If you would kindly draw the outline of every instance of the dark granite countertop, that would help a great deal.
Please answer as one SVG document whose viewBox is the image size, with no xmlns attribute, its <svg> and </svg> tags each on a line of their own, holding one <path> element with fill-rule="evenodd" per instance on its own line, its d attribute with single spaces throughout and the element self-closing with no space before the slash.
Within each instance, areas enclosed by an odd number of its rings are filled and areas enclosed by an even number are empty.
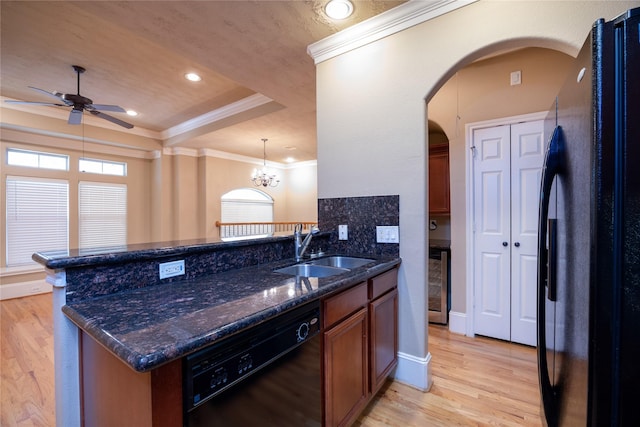
<svg viewBox="0 0 640 427">
<path fill-rule="evenodd" d="M 401 259 L 394 257 L 377 257 L 365 256 L 376 261 L 340 275 L 323 278 L 302 278 L 274 273 L 274 269 L 296 263 L 291 259 L 208 275 L 193 279 L 141 288 L 70 303 L 62 308 L 63 312 L 79 327 L 136 371 L 144 372 L 186 355 L 231 334 L 259 323 L 294 307 L 348 287 L 385 271 L 399 264 Z"/>
<path fill-rule="evenodd" d="M 429 248 L 446 249 L 450 249 L 450 240 L 438 239 L 429 239 Z"/>
<path fill-rule="evenodd" d="M 247 246 L 292 240 L 294 236 L 290 233 L 266 237 L 249 236 L 242 238 L 216 239 L 212 238 L 135 244 L 112 247 L 85 249 L 72 249 L 68 251 L 51 251 L 36 253 L 32 256 L 33 260 L 52 270 L 95 265 L 110 265 L 133 261 L 153 260 L 166 256 L 179 256 L 207 252 L 220 251 Z M 320 232 L 318 236 L 328 235 L 328 232 Z"/>
</svg>

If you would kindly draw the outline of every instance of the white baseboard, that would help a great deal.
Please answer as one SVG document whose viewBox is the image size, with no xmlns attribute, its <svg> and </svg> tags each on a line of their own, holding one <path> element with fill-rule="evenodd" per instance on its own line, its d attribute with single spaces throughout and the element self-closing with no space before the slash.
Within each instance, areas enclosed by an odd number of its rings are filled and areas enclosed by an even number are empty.
<svg viewBox="0 0 640 427">
<path fill-rule="evenodd" d="M 15 283 L 0 286 L 0 300 L 4 300 L 51 292 L 53 287 L 44 280 L 39 280 Z"/>
<path fill-rule="evenodd" d="M 467 331 L 467 317 L 466 313 L 450 311 L 449 314 L 449 328 L 450 332 L 466 335 Z"/>
<path fill-rule="evenodd" d="M 401 382 L 425 392 L 430 389 L 432 382 L 432 377 L 430 368 L 431 356 L 429 352 L 425 358 L 418 358 L 414 356 L 400 352 L 398 354 L 398 363 L 395 374 L 395 380 Z"/>
</svg>

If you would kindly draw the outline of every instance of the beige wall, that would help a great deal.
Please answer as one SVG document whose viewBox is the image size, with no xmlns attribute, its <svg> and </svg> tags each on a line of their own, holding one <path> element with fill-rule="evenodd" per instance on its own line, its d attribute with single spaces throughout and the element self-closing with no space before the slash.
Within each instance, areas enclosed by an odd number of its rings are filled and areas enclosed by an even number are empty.
<svg viewBox="0 0 640 427">
<path fill-rule="evenodd" d="M 388 194 L 398 194 L 400 198 L 400 253 L 403 260 L 399 273 L 400 307 L 400 352 L 423 360 L 427 360 L 427 320 L 426 267 L 428 237 L 427 218 L 427 113 L 425 104 L 456 71 L 482 56 L 505 49 L 531 46 L 549 48 L 575 55 L 597 17 L 612 18 L 630 7 L 637 6 L 639 2 L 579 1 L 480 1 L 320 63 L 317 67 L 318 168 L 318 193 L 320 198 Z M 452 251 L 465 254 L 465 242 L 453 230 L 460 224 L 452 223 Z M 450 161 L 463 163 L 464 155 L 456 148 Z M 459 175 L 451 185 L 460 188 Z M 523 74 L 523 82 L 531 76 Z"/>
<path fill-rule="evenodd" d="M 465 126 L 470 123 L 545 111 L 549 109 L 574 59 L 570 56 L 554 50 L 535 48 L 527 48 L 474 63 L 460 70 L 444 84 L 428 104 L 428 118 L 441 126 L 449 137 L 451 197 L 450 237 L 456 250 L 452 252 L 452 312 L 466 313 L 466 291 L 467 275 L 465 270 L 466 262 L 467 207 L 465 189 L 467 180 L 466 171 L 466 141 Z M 522 85 L 510 86 L 510 73 L 517 70 L 522 71 Z"/>
</svg>

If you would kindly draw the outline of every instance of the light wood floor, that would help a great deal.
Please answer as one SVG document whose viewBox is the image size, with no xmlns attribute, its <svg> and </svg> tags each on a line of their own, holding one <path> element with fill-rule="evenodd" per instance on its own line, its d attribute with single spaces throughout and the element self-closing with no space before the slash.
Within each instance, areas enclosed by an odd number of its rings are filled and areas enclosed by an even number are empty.
<svg viewBox="0 0 640 427">
<path fill-rule="evenodd" d="M 447 327 L 429 325 L 429 352 L 431 352 L 433 384 L 428 394 L 397 382 L 391 382 L 387 387 L 372 403 L 355 425 L 371 427 L 390 426 L 542 426 L 539 412 L 540 402 L 537 375 L 536 348 L 519 345 L 482 337 L 471 338 L 449 332 Z"/>
<path fill-rule="evenodd" d="M 535 349 L 481 337 L 471 338 L 449 333 L 446 327 L 429 326 L 429 348 L 432 358 L 433 386 L 428 394 L 396 382 L 390 382 L 354 425 L 360 427 L 397 426 L 540 426 Z M 55 426 L 53 361 L 53 338 L 51 293 L 0 302 L 1 337 L 0 342 L 0 426 Z"/>
</svg>

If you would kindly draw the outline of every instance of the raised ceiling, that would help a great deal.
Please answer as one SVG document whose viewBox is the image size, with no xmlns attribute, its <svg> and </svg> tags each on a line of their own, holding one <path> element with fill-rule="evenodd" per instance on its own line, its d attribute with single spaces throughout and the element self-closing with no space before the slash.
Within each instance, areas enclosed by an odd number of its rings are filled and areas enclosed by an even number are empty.
<svg viewBox="0 0 640 427">
<path fill-rule="evenodd" d="M 268 138 L 268 159 L 281 162 L 290 155 L 299 161 L 316 159 L 315 66 L 306 46 L 396 6 L 406 1 L 355 1 L 355 14 L 350 18 L 338 22 L 329 20 L 322 11 L 325 1 L 85 1 L 77 2 L 45 1 L 1 1 L 1 5 L 1 95 L 7 99 L 34 101 L 51 101 L 47 96 L 32 90 L 28 86 L 66 93 L 76 93 L 76 77 L 71 65 L 76 64 L 88 69 L 81 77 L 81 94 L 100 104 L 115 104 L 141 113 L 135 118 L 119 113 L 108 113 L 136 125 L 132 131 L 155 135 L 165 146 L 210 149 L 252 157 L 262 157 L 262 138 Z M 34 113 L 58 114 L 63 121 L 69 113 L 67 107 L 29 107 Z M 196 72 L 203 77 L 200 83 L 189 82 L 182 77 L 188 72 Z M 105 121 L 104 126 L 128 132 L 116 125 Z M 217 120 L 200 120 L 215 115 L 224 117 Z"/>
</svg>

